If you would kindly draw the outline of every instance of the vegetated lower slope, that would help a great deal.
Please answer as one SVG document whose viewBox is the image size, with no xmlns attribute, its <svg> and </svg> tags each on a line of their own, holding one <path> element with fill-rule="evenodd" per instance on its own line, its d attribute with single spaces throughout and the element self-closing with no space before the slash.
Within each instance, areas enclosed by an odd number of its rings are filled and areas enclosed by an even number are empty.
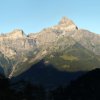
<svg viewBox="0 0 100 100">
<path fill-rule="evenodd" d="M 71 71 L 79 71 L 83 70 L 85 71 L 93 69 L 97 67 L 100 67 L 100 61 L 98 56 L 89 50 L 85 48 L 81 45 L 79 43 L 75 42 L 74 44 L 69 46 L 68 48 L 65 43 L 65 45 L 59 45 L 59 44 L 55 46 L 54 47 L 52 52 L 44 58 L 47 64 L 48 63 L 53 64 L 54 66 L 60 70 Z"/>
</svg>

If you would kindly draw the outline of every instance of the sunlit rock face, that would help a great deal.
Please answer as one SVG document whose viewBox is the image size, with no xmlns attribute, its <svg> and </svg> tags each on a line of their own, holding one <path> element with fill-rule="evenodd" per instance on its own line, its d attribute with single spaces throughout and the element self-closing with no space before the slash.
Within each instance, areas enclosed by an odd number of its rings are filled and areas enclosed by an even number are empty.
<svg viewBox="0 0 100 100">
<path fill-rule="evenodd" d="M 9 38 L 24 38 L 25 36 L 23 30 L 17 29 L 13 31 L 7 35 Z"/>
<path fill-rule="evenodd" d="M 78 28 L 74 23 L 74 22 L 66 17 L 63 17 L 58 24 L 59 25 L 57 25 L 51 28 L 55 29 L 67 32 L 77 30 Z"/>
<path fill-rule="evenodd" d="M 69 31 L 77 30 L 78 28 L 74 23 L 73 21 L 65 17 L 63 17 L 59 23 L 59 25 L 57 26 L 61 27 L 62 30 Z"/>
<path fill-rule="evenodd" d="M 7 76 L 12 77 L 16 74 L 17 75 L 28 69 L 32 65 L 37 62 L 47 57 L 46 62 L 54 64 L 55 63 L 56 68 L 64 70 L 74 70 L 79 69 L 77 70 L 86 69 L 91 69 L 99 66 L 100 46 L 100 35 L 87 31 L 88 30 L 79 29 L 75 23 L 71 20 L 65 17 L 63 17 L 59 22 L 57 25 L 46 28 L 41 31 L 37 33 L 33 33 L 26 35 L 21 29 L 17 29 L 9 33 L 0 35 L 0 65 L 4 70 Z M 85 66 L 91 66 L 89 67 L 85 68 L 87 67 Z M 57 60 L 54 62 L 52 61 Z M 61 65 L 60 66 L 60 67 L 57 66 Z M 76 63 L 76 66 L 73 65 L 75 65 Z M 51 62 L 50 60 L 51 58 Z M 81 61 L 81 65 L 80 63 Z"/>
<path fill-rule="evenodd" d="M 40 45 L 45 45 L 49 43 L 54 43 L 60 36 L 64 35 L 68 35 L 70 31 L 71 32 L 79 30 L 78 29 L 78 27 L 74 24 L 75 23 L 66 17 L 63 17 L 57 25 L 47 28 L 43 29 L 42 31 L 37 34 L 34 35 L 33 33 L 33 35 L 31 34 L 30 33 L 29 37 L 34 37 L 36 40 L 36 42 L 37 40 Z"/>
</svg>

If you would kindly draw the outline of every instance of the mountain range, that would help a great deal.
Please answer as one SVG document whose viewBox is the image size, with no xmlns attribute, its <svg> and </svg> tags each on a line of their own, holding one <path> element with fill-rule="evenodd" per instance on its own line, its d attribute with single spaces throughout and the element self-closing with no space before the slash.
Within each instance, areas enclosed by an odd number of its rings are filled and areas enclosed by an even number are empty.
<svg viewBox="0 0 100 100">
<path fill-rule="evenodd" d="M 25 78 L 29 80 L 35 81 L 35 83 L 50 83 L 50 82 L 58 79 L 60 81 L 56 81 L 55 84 L 61 81 L 61 79 L 63 80 L 61 83 L 63 82 L 64 84 L 64 80 L 69 74 L 67 73 L 85 72 L 96 68 L 100 68 L 100 35 L 89 31 L 84 29 L 79 29 L 77 25 L 71 20 L 66 17 L 63 17 L 59 22 L 57 25 L 47 28 L 46 28 L 41 31 L 37 33 L 31 33 L 27 35 L 25 34 L 23 30 L 17 29 L 9 33 L 1 34 L 0 37 L 0 72 L 9 78 L 13 78 L 18 76 L 23 79 Z M 78 76 L 73 74 L 74 78 L 70 77 L 71 79 L 77 78 L 75 77 Z M 63 74 L 66 73 L 68 74 Z"/>
</svg>

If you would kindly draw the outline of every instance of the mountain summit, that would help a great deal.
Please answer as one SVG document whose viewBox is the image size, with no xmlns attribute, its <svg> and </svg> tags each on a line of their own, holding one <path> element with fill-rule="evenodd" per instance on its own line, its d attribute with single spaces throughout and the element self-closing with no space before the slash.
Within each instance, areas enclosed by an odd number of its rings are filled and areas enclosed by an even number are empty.
<svg viewBox="0 0 100 100">
<path fill-rule="evenodd" d="M 67 32 L 70 31 L 68 32 L 73 31 L 78 29 L 78 28 L 74 23 L 74 22 L 66 17 L 63 17 L 58 24 L 59 25 L 57 25 L 52 28 L 59 30 Z"/>
<path fill-rule="evenodd" d="M 67 25 L 65 26 L 75 25 L 74 22 L 66 17 L 62 17 L 62 18 L 59 23 L 59 25 Z"/>
</svg>

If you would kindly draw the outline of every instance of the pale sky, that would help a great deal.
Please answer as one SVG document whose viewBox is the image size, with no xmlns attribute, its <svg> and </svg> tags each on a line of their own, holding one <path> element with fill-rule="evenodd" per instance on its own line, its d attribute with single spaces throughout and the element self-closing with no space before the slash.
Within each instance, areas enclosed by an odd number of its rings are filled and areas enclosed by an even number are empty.
<svg viewBox="0 0 100 100">
<path fill-rule="evenodd" d="M 68 18 L 73 20 L 79 28 L 81 28 L 89 30 L 96 33 L 100 33 L 100 0 L 0 0 L 0 33 L 4 33 L 9 32 L 15 29 L 23 29 L 26 34 L 31 33 L 39 32 L 40 31 L 44 28 L 52 26 L 57 24 L 62 17 L 64 16 L 68 17 Z"/>
</svg>

